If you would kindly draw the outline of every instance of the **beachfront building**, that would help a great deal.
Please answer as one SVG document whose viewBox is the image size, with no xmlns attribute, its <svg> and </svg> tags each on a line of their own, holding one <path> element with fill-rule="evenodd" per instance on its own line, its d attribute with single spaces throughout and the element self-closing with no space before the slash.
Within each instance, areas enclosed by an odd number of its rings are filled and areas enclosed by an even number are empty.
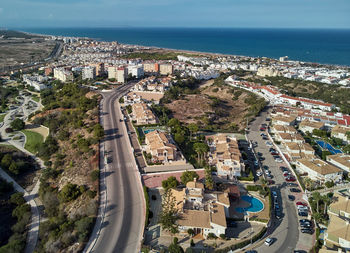
<svg viewBox="0 0 350 253">
<path fill-rule="evenodd" d="M 299 125 L 299 130 L 303 132 L 305 135 L 308 132 L 312 134 L 313 130 L 317 129 L 318 130 L 323 130 L 325 126 L 326 125 L 322 122 L 317 121 L 303 120 L 302 120 Z"/>
<path fill-rule="evenodd" d="M 64 68 L 55 68 L 54 71 L 54 78 L 55 78 L 63 82 L 68 82 L 73 80 L 73 75 L 72 71 L 69 71 Z"/>
<path fill-rule="evenodd" d="M 221 234 L 225 234 L 227 228 L 226 219 L 228 215 L 230 206 L 229 193 L 227 192 L 206 192 L 203 183 L 199 182 L 195 180 L 187 183 L 186 188 L 180 189 L 171 189 L 172 193 L 176 200 L 176 206 L 178 209 L 180 214 L 180 218 L 177 222 L 180 233 L 187 233 L 188 229 L 193 229 L 196 234 L 200 234 L 205 237 L 207 237 L 209 233 L 214 233 L 218 238 Z"/>
<path fill-rule="evenodd" d="M 155 130 L 145 134 L 145 141 L 146 145 L 145 150 L 146 152 L 151 154 L 152 156 L 152 160 L 155 162 L 159 162 L 166 163 L 177 160 L 180 155 L 181 158 L 181 153 L 177 149 L 177 148 L 167 136 L 164 132 L 161 132 L 157 130 Z"/>
<path fill-rule="evenodd" d="M 334 197 L 333 195 L 332 202 L 328 208 L 329 221 L 328 226 L 326 231 L 325 229 L 324 244 L 326 246 L 335 249 L 344 249 L 347 253 L 350 249 L 350 196 L 348 191 L 344 191 L 340 192 L 335 192 Z"/>
<path fill-rule="evenodd" d="M 217 169 L 218 176 L 226 177 L 227 178 L 232 179 L 235 177 L 240 177 L 241 173 L 244 168 L 244 164 L 242 158 L 238 145 L 238 143 L 235 137 L 230 136 L 226 134 L 219 134 L 215 135 L 205 136 L 210 149 L 209 156 L 209 164 L 214 165 Z"/>
<path fill-rule="evenodd" d="M 338 182 L 342 180 L 343 171 L 335 166 L 322 160 L 317 158 L 313 159 L 311 159 L 303 158 L 296 161 L 296 168 L 299 172 L 303 173 L 307 173 L 307 174 L 310 179 L 324 183 L 328 181 Z"/>
<path fill-rule="evenodd" d="M 148 107 L 146 103 L 140 102 L 142 103 L 134 103 L 132 106 L 132 112 L 131 116 L 133 123 L 134 121 L 136 125 L 141 125 L 156 124 L 157 122 L 157 117 L 153 114 L 152 110 Z"/>
<path fill-rule="evenodd" d="M 331 136 L 337 138 L 342 139 L 345 144 L 348 144 L 350 140 L 350 127 L 340 126 L 341 125 L 337 125 L 333 127 L 331 131 Z M 349 136 L 347 136 L 347 133 L 349 133 Z"/>
<path fill-rule="evenodd" d="M 328 155 L 326 158 L 327 161 L 332 164 L 347 172 L 348 174 L 350 171 L 350 155 L 345 154 L 341 153 L 341 154 Z"/>
</svg>

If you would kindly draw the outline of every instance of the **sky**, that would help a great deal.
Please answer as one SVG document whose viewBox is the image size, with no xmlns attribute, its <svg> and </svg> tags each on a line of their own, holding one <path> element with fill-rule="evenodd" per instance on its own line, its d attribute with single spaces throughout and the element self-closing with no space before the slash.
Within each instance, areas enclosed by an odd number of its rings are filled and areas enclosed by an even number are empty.
<svg viewBox="0 0 350 253">
<path fill-rule="evenodd" d="M 239 27 L 264 28 L 350 28 L 350 0 L 0 0 L 0 28 L 23 27 Z"/>
</svg>

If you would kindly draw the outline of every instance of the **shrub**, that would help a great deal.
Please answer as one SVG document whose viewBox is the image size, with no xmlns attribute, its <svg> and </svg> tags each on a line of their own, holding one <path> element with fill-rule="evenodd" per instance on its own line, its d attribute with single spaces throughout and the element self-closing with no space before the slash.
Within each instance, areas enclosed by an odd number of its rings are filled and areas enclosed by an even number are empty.
<svg viewBox="0 0 350 253">
<path fill-rule="evenodd" d="M 17 193 L 12 194 L 10 198 L 10 202 L 17 205 L 22 205 L 26 202 L 24 198 L 23 197 L 23 193 L 19 192 L 15 192 Z"/>
<path fill-rule="evenodd" d="M 224 240 L 226 239 L 226 238 L 225 234 L 220 234 L 220 238 Z"/>
<path fill-rule="evenodd" d="M 99 179 L 99 174 L 100 176 L 99 170 L 95 170 L 91 172 L 90 176 L 92 181 L 95 181 Z"/>
<path fill-rule="evenodd" d="M 79 241 L 82 242 L 86 240 L 87 239 L 91 229 L 93 225 L 94 219 L 90 217 L 85 217 L 75 222 L 75 229 L 77 230 L 78 238 L 79 236 Z"/>
<path fill-rule="evenodd" d="M 61 202 L 68 202 L 76 199 L 81 193 L 80 189 L 79 189 L 78 185 L 69 183 L 65 185 L 59 193 L 59 195 L 58 195 Z"/>
<path fill-rule="evenodd" d="M 195 245 L 194 241 L 193 240 L 192 238 L 190 241 L 191 248 L 192 247 L 196 246 Z"/>
<path fill-rule="evenodd" d="M 325 185 L 327 188 L 331 188 L 336 184 L 332 181 L 327 181 L 325 184 Z"/>
<path fill-rule="evenodd" d="M 207 239 L 216 239 L 217 237 L 214 233 L 210 233 L 207 235 Z"/>
<path fill-rule="evenodd" d="M 95 197 L 97 193 L 96 191 L 88 190 L 87 193 L 88 197 L 92 198 L 91 199 L 95 198 Z"/>
<path fill-rule="evenodd" d="M 249 191 L 260 191 L 262 188 L 262 186 L 258 185 L 247 185 L 246 189 Z"/>
<path fill-rule="evenodd" d="M 12 126 L 10 127 L 16 131 L 19 131 L 24 129 L 25 125 L 24 121 L 18 118 L 16 118 L 16 119 L 12 121 L 10 125 Z"/>
</svg>

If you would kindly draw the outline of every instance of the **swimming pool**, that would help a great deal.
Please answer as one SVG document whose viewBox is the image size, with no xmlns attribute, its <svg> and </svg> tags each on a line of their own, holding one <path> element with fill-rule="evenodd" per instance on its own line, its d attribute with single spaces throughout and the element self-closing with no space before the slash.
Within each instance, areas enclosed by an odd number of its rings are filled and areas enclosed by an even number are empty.
<svg viewBox="0 0 350 253">
<path fill-rule="evenodd" d="M 236 208 L 236 211 L 240 213 L 243 213 L 247 211 L 250 212 L 254 213 L 262 211 L 264 207 L 264 204 L 258 199 L 257 198 L 245 195 L 246 196 L 242 196 L 241 199 L 251 204 L 250 205 L 250 206 L 245 208 L 239 207 Z"/>
<path fill-rule="evenodd" d="M 150 132 L 155 131 L 155 129 L 145 129 L 143 130 L 144 134 L 146 134 Z"/>
<path fill-rule="evenodd" d="M 325 148 L 331 152 L 333 154 L 338 154 L 343 152 L 339 149 L 334 148 L 333 146 L 328 143 L 321 140 L 317 140 L 316 142 L 321 148 L 325 149 Z"/>
</svg>

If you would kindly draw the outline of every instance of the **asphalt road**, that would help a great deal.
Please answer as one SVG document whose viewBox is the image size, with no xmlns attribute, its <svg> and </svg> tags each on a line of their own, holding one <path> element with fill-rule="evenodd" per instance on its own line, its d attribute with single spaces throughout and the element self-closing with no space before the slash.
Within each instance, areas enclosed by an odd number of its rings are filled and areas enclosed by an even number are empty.
<svg viewBox="0 0 350 253">
<path fill-rule="evenodd" d="M 112 92 L 104 93 L 104 97 L 102 107 L 102 122 L 106 135 L 104 145 L 109 162 L 107 166 L 105 174 L 100 176 L 105 177 L 106 195 L 106 206 L 103 221 L 101 225 L 101 229 L 97 235 L 93 233 L 92 237 L 96 236 L 97 240 L 90 252 L 102 252 L 106 253 L 113 252 L 121 252 L 132 253 L 139 252 L 141 243 L 144 225 L 144 200 L 139 173 L 134 161 L 134 156 L 131 150 L 126 130 L 121 112 L 119 108 L 118 100 L 121 94 L 126 91 L 125 86 L 118 88 Z"/>
<path fill-rule="evenodd" d="M 262 123 L 264 123 L 268 115 L 267 111 L 263 111 L 251 124 L 249 127 L 248 139 L 258 143 L 257 147 L 254 148 L 256 152 L 261 152 L 266 159 L 261 163 L 268 166 L 271 173 L 274 177 L 275 184 L 271 188 L 272 191 L 276 191 L 278 194 L 278 200 L 282 213 L 282 218 L 278 220 L 275 216 L 273 210 L 271 224 L 268 230 L 269 235 L 267 236 L 275 239 L 274 243 L 270 246 L 263 245 L 255 249 L 259 252 L 277 252 L 282 253 L 286 252 L 290 253 L 295 249 L 298 242 L 299 236 L 298 219 L 294 203 L 288 200 L 289 188 L 286 183 L 279 167 L 286 165 L 283 163 L 279 163 L 275 162 L 272 156 L 269 152 L 269 147 L 265 144 L 265 140 L 261 138 L 259 129 Z"/>
</svg>

